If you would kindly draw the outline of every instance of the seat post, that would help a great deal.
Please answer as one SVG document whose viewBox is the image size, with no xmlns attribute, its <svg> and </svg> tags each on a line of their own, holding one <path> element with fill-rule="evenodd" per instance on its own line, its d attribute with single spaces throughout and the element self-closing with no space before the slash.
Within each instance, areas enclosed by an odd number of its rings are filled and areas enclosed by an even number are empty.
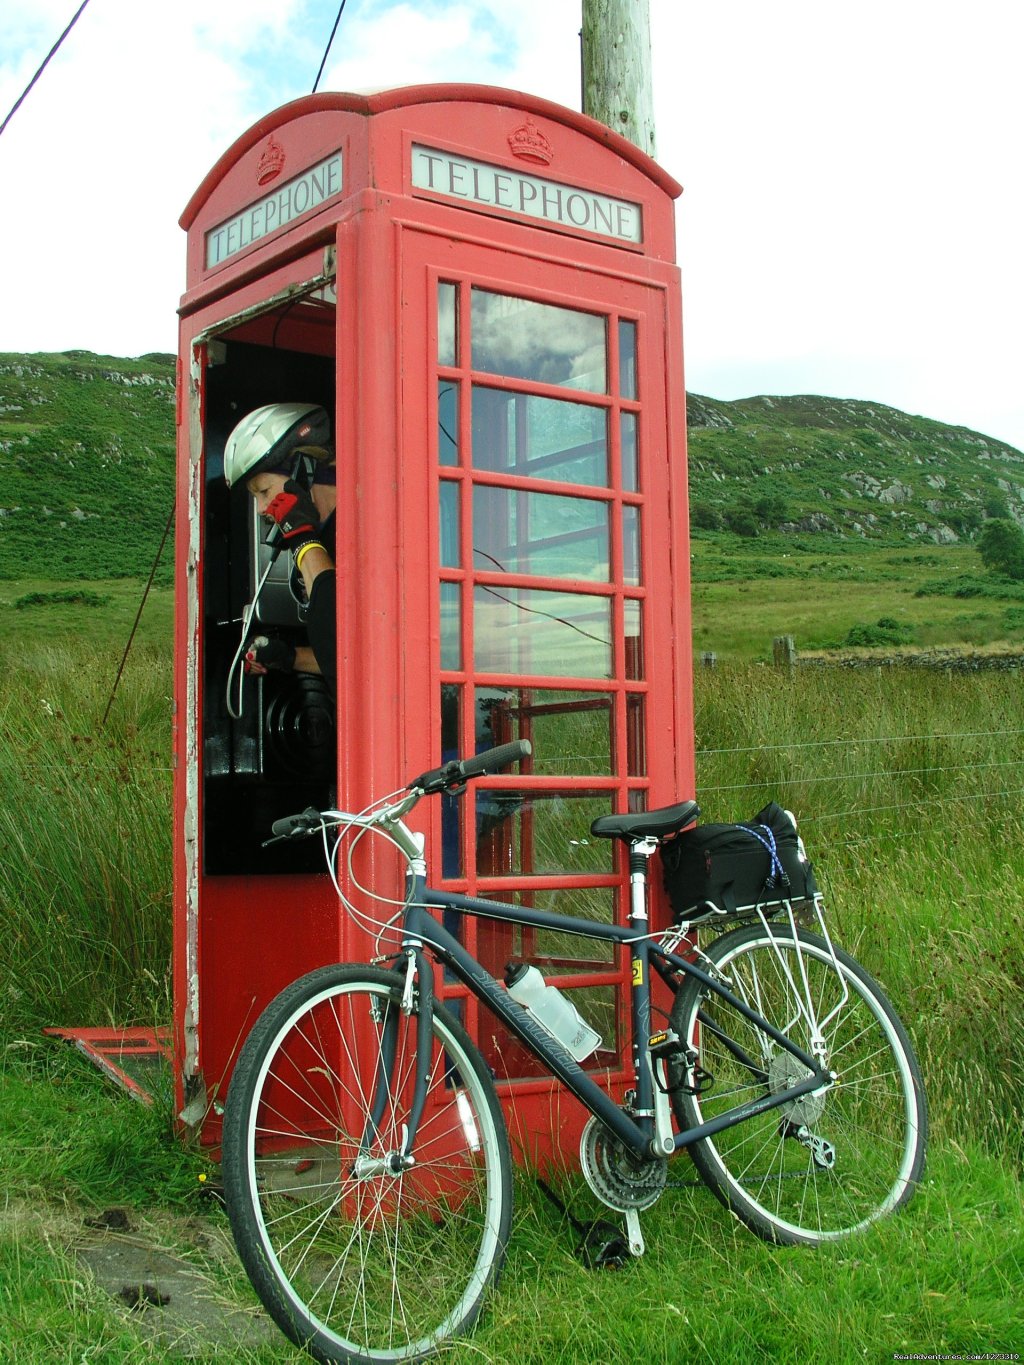
<svg viewBox="0 0 1024 1365">
<path fill-rule="evenodd" d="M 658 840 L 649 835 L 630 841 L 629 865 L 630 875 L 630 915 L 631 925 L 646 925 L 648 920 L 647 895 L 646 896 L 648 861 L 658 846 Z"/>
</svg>

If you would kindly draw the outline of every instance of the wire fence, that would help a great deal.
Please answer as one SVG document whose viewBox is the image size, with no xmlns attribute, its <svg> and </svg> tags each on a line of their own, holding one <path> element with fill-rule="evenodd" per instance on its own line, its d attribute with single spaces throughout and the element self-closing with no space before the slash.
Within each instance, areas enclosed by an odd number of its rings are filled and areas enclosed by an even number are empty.
<svg viewBox="0 0 1024 1365">
<path fill-rule="evenodd" d="M 703 803 L 711 796 L 736 797 L 746 791 L 763 795 L 767 789 L 783 806 L 789 804 L 786 794 L 812 787 L 822 788 L 882 782 L 891 785 L 913 780 L 924 785 L 931 779 L 941 778 L 947 786 L 958 773 L 962 779 L 951 794 L 922 793 L 905 800 L 853 805 L 840 809 L 819 808 L 798 812 L 802 828 L 904 811 L 921 812 L 970 803 L 1018 800 L 1024 796 L 1024 785 L 1006 784 L 977 791 L 971 789 L 976 777 L 1024 769 L 1024 754 L 1018 758 L 980 758 L 957 763 L 941 762 L 905 767 L 874 766 L 847 772 L 803 771 L 787 775 L 779 773 L 738 782 L 697 782 L 697 798 Z M 862 736 L 858 735 L 778 744 L 706 747 L 695 750 L 698 774 L 702 765 L 717 759 L 733 760 L 770 754 L 807 754 L 818 751 L 927 743 L 947 745 L 999 741 L 1005 743 L 1024 736 L 1024 728 L 990 729 Z M 137 759 L 120 750 L 104 762 L 97 756 L 63 763 L 61 773 L 71 780 L 104 775 L 116 777 L 121 784 L 135 785 L 145 775 L 162 775 L 173 772 L 172 765 Z M 882 840 L 891 841 L 913 836 L 918 830 L 877 829 L 847 833 L 838 841 L 841 847 Z M 567 760 L 567 773 L 572 771 L 571 760 Z"/>
<path fill-rule="evenodd" d="M 697 782 L 697 799 L 727 795 L 730 799 L 745 791 L 759 794 L 760 800 L 768 788 L 783 807 L 788 804 L 787 795 L 811 787 L 823 788 L 885 782 L 891 788 L 903 782 L 917 782 L 923 787 L 938 778 L 946 789 L 955 782 L 955 790 L 940 794 L 924 791 L 907 799 L 857 804 L 840 809 L 820 808 L 799 812 L 801 830 L 821 827 L 824 832 L 831 824 L 907 812 L 921 814 L 985 802 L 1020 802 L 1024 795 L 1024 786 L 1008 783 L 973 791 L 974 783 L 997 774 L 1017 776 L 1024 767 L 1024 754 L 1017 758 L 967 758 L 957 764 L 944 761 L 907 767 L 881 766 L 826 773 L 802 771 L 789 774 L 778 773 L 737 782 Z M 862 750 L 869 746 L 898 746 L 924 743 L 942 745 L 1001 743 L 1008 746 L 1024 736 L 1024 728 L 1001 728 L 867 736 L 859 735 L 764 745 L 706 747 L 695 750 L 697 769 L 723 759 L 729 761 L 769 754 L 806 756 L 839 748 Z M 895 842 L 920 836 L 920 829 L 865 828 L 859 824 L 858 829 L 828 834 L 830 848 L 848 848 L 876 842 Z"/>
</svg>

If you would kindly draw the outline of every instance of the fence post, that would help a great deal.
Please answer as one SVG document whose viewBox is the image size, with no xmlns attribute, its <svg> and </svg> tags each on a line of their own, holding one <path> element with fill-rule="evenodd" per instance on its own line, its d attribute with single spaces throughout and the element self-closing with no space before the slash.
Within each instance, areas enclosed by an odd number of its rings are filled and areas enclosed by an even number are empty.
<svg viewBox="0 0 1024 1365">
<path fill-rule="evenodd" d="M 794 638 L 791 634 L 773 638 L 773 658 L 775 666 L 792 669 L 796 660 L 796 650 Z"/>
</svg>

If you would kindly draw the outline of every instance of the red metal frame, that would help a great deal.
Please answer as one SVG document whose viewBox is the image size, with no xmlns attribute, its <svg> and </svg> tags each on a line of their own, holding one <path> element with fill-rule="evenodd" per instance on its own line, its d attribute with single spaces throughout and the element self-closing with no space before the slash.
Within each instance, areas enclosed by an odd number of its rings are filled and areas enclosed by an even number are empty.
<svg viewBox="0 0 1024 1365">
<path fill-rule="evenodd" d="M 477 688 L 514 694 L 499 723 L 527 736 L 568 706 L 610 710 L 611 770 L 547 774 L 539 751 L 532 771 L 490 779 L 466 800 L 461 836 L 462 873 L 445 885 L 486 896 L 590 891 L 614 900 L 618 917 L 626 914 L 624 869 L 608 856 L 602 870 L 533 873 L 536 814 L 495 825 L 484 853 L 477 848 L 477 811 L 485 800 L 522 792 L 544 801 L 596 793 L 604 810 L 661 804 L 693 793 L 685 430 L 679 279 L 674 262 L 674 180 L 628 142 L 578 113 L 507 90 L 451 85 L 302 99 L 263 118 L 225 153 L 185 208 L 189 275 L 181 309 L 178 535 L 176 869 L 176 1055 L 183 1112 L 216 1141 L 215 1108 L 241 1041 L 260 1007 L 290 978 L 323 962 L 365 957 L 366 936 L 339 913 L 324 876 L 208 875 L 203 866 L 204 577 L 209 554 L 204 476 L 208 347 L 248 344 L 334 358 L 338 470 L 338 804 L 353 810 L 441 757 L 441 685 L 459 688 L 458 743 L 465 751 L 475 744 Z M 603 394 L 473 369 L 466 339 L 473 288 L 605 318 L 609 386 Z M 566 592 L 607 614 L 613 630 L 609 676 L 477 671 L 474 662 L 473 593 Z M 544 468 L 483 469 L 473 464 L 472 386 L 520 395 L 519 441 L 528 398 L 577 402 L 605 416 L 611 477 L 603 487 L 553 481 Z M 523 544 L 537 495 L 585 498 L 608 513 L 609 577 L 573 579 L 473 565 L 472 489 L 510 489 L 493 537 Z M 338 196 L 206 270 L 205 233 L 259 200 L 262 159 L 274 148 L 285 164 L 280 183 L 340 150 L 345 185 Z M 505 186 L 519 177 L 640 206 L 642 240 L 625 241 L 461 196 L 472 166 L 483 165 Z M 521 1058 L 504 1051 L 522 1145 L 544 1154 L 555 1099 L 549 1084 L 528 1078 Z M 614 994 L 625 1009 L 625 967 L 554 956 L 566 985 Z M 438 284 L 456 287 L 463 330 L 455 365 L 438 364 Z M 466 942 L 492 967 L 536 949 L 489 925 L 466 925 Z M 458 384 L 459 463 L 443 463 L 438 437 L 438 380 Z M 460 667 L 441 667 L 441 583 L 462 599 Z M 441 567 L 438 501 L 442 483 L 460 503 L 460 563 Z M 294 302 L 298 292 L 332 278 L 337 300 L 333 335 Z M 416 146 L 452 159 L 450 193 L 412 183 Z M 617 389 L 619 320 L 636 325 L 636 394 Z M 637 489 L 621 481 L 621 413 L 639 428 Z M 392 876 L 389 854 L 360 848 L 359 877 Z M 640 581 L 627 581 L 625 540 L 640 525 Z M 475 1002 L 441 981 L 489 1049 Z M 431 846 L 440 867 L 442 802 L 429 811 Z M 632 1059 L 618 1050 L 600 1060 L 626 1083 Z M 642 646 L 626 625 L 642 615 Z M 561 546 L 589 541 L 570 531 Z"/>
<path fill-rule="evenodd" d="M 129 1029 L 48 1027 L 42 1031 L 46 1035 L 62 1039 L 72 1044 L 111 1079 L 135 1099 L 147 1105 L 153 1104 L 153 1096 L 137 1076 L 132 1076 L 124 1065 L 129 1059 L 152 1059 L 170 1065 L 174 1058 L 171 1029 L 165 1027 Z"/>
</svg>

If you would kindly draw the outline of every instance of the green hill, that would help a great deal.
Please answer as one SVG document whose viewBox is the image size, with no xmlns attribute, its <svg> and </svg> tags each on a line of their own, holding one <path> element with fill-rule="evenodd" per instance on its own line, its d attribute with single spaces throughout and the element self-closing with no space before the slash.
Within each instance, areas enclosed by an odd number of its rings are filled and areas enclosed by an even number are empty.
<svg viewBox="0 0 1024 1365">
<path fill-rule="evenodd" d="M 1024 521 L 1024 453 L 965 428 L 951 426 L 875 403 L 811 396 L 757 397 L 724 403 L 691 394 L 688 403 L 691 515 L 694 529 L 725 529 L 748 537 L 765 530 L 854 538 L 897 545 L 913 542 L 946 545 L 973 538 L 986 516 L 1010 516 Z"/>
<path fill-rule="evenodd" d="M 0 354 L 0 574 L 0 579 L 103 579 L 148 576 L 173 501 L 175 385 L 175 358 L 164 354 L 124 360 L 73 350 L 62 354 L 26 355 Z M 161 574 L 169 582 L 172 567 L 166 555 Z"/>
<path fill-rule="evenodd" d="M 722 553 L 752 554 L 751 538 L 770 533 L 803 550 L 853 544 L 944 546 L 972 540 L 985 517 L 1011 515 L 1024 522 L 1024 454 L 980 434 L 868 402 L 818 397 L 757 397 L 731 402 L 688 396 L 692 525 L 698 538 L 708 535 Z M 75 350 L 60 354 L 0 355 L 0 579 L 72 580 L 146 576 L 161 538 L 173 497 L 175 362 L 168 354 L 121 360 Z M 161 581 L 170 581 L 170 562 L 165 556 Z"/>
</svg>

